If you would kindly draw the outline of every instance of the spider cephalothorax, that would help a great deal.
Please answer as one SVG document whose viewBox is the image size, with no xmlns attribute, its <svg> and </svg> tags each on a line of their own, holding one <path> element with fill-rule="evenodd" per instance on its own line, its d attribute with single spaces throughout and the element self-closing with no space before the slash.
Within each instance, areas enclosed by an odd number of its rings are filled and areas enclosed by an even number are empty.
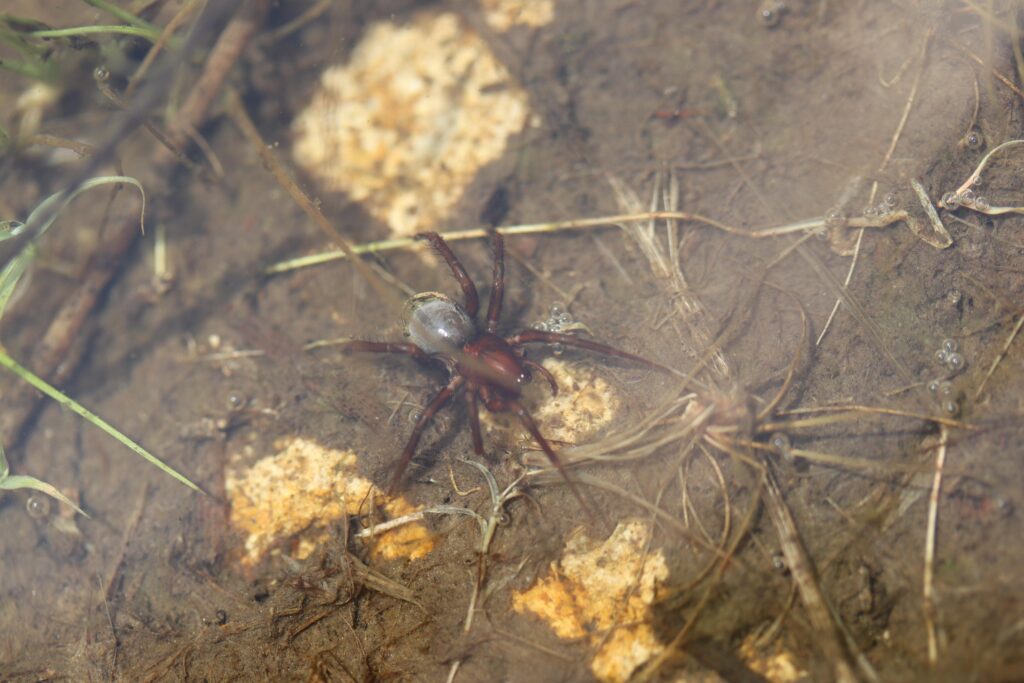
<svg viewBox="0 0 1024 683">
<path fill-rule="evenodd" d="M 449 381 L 420 414 L 395 469 L 390 488 L 396 488 L 413 456 L 425 427 L 437 412 L 460 390 L 465 390 L 474 450 L 478 456 L 484 452 L 479 419 L 479 403 L 492 412 L 511 412 L 516 415 L 555 467 L 565 476 L 563 464 L 520 401 L 522 387 L 531 379 L 531 369 L 543 375 L 555 394 L 558 389 L 555 379 L 544 367 L 526 358 L 522 346 L 531 343 L 562 344 L 631 360 L 653 368 L 663 368 L 643 358 L 606 345 L 569 335 L 533 329 L 527 329 L 506 337 L 497 334 L 504 293 L 504 243 L 501 233 L 492 233 L 494 260 L 492 286 L 485 324 L 482 329 L 477 322 L 479 300 L 476 287 L 457 258 L 439 233 L 430 232 L 417 236 L 429 243 L 447 263 L 464 294 L 463 305 L 438 292 L 424 292 L 411 298 L 405 306 L 405 332 L 408 342 L 398 343 L 355 340 L 345 343 L 346 352 L 370 352 L 404 354 L 421 361 L 441 362 L 449 371 Z M 586 504 L 566 475 L 566 480 L 581 503 Z"/>
</svg>

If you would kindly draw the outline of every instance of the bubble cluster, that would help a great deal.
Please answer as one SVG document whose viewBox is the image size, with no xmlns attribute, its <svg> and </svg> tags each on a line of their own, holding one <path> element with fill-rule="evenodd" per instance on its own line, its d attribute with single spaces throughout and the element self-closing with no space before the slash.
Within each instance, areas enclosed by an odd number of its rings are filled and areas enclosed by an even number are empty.
<svg viewBox="0 0 1024 683">
<path fill-rule="evenodd" d="M 991 209 L 991 205 L 988 199 L 984 196 L 980 196 L 973 190 L 969 188 L 958 193 L 953 191 L 947 192 L 943 195 L 940 201 L 940 206 L 951 211 L 955 210 L 961 206 L 981 212 L 986 213 Z M 975 185 L 979 184 L 976 180 Z"/>
<path fill-rule="evenodd" d="M 534 323 L 532 327 L 538 330 L 559 333 L 564 333 L 572 329 L 577 324 L 569 313 L 561 304 L 555 303 L 550 307 L 549 317 L 545 320 Z"/>
<path fill-rule="evenodd" d="M 938 401 L 941 407 L 942 411 L 946 416 L 953 417 L 959 413 L 960 409 L 959 401 L 953 385 L 950 381 L 938 379 L 935 379 L 928 383 L 928 390 Z"/>
<path fill-rule="evenodd" d="M 954 375 L 964 369 L 966 362 L 962 354 L 958 353 L 958 345 L 956 341 L 952 339 L 947 339 L 942 342 L 941 347 L 935 353 L 936 360 L 943 365 Z"/>
<path fill-rule="evenodd" d="M 900 199 L 898 194 L 894 192 L 888 192 L 877 205 L 865 208 L 863 213 L 864 217 L 869 219 L 880 218 L 885 218 L 891 215 L 900 204 Z"/>
</svg>

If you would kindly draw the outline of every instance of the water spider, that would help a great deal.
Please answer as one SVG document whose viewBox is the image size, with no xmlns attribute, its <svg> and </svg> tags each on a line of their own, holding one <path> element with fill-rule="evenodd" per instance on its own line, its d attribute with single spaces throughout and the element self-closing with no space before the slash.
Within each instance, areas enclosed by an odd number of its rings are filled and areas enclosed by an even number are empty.
<svg viewBox="0 0 1024 683">
<path fill-rule="evenodd" d="M 447 264 L 463 291 L 463 305 L 438 292 L 426 292 L 415 295 L 407 302 L 404 313 L 407 342 L 348 341 L 343 347 L 345 352 L 369 352 L 407 355 L 423 363 L 444 366 L 450 379 L 420 414 L 395 468 L 389 489 L 392 493 L 401 481 L 428 423 L 458 392 L 464 390 L 474 451 L 480 457 L 484 452 L 479 416 L 479 403 L 491 412 L 513 412 L 553 465 L 557 468 L 585 509 L 589 507 L 566 473 L 563 463 L 520 400 L 523 386 L 531 380 L 531 370 L 543 375 L 556 395 L 558 387 L 554 377 L 542 366 L 526 357 L 523 346 L 533 343 L 575 347 L 629 360 L 650 368 L 665 369 L 660 365 L 610 346 L 570 335 L 535 329 L 525 329 L 509 336 L 499 336 L 498 331 L 504 296 L 504 242 L 501 233 L 491 233 L 494 255 L 492 284 L 485 323 L 482 329 L 476 321 L 479 305 L 477 289 L 460 262 L 443 238 L 433 231 L 417 236 L 429 243 Z"/>
</svg>

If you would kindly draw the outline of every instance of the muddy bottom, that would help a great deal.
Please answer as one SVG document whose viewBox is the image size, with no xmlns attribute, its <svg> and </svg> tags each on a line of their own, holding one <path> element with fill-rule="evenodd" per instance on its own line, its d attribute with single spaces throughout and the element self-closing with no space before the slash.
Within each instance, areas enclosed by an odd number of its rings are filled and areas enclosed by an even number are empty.
<svg viewBox="0 0 1024 683">
<path fill-rule="evenodd" d="M 32 475 L 58 488 L 89 516 L 30 489 L 0 491 L 0 680 L 590 681 L 1022 680 L 1021 588 L 1021 380 L 1022 203 L 1020 130 L 1019 9 L 1015 3 L 940 2 L 914 8 L 876 3 L 478 2 L 393 2 L 252 4 L 255 27 L 200 125 L 170 154 L 146 127 L 126 127 L 106 154 L 110 125 L 156 92 L 146 123 L 160 135 L 209 67 L 205 56 L 245 12 L 183 14 L 160 3 L 141 12 L 149 38 L 103 33 L 44 43 L 16 21 L 0 59 L 47 66 L 47 73 L 0 72 L 5 147 L 0 204 L 4 217 L 25 219 L 44 198 L 87 174 L 138 177 L 147 195 L 146 233 L 136 234 L 140 195 L 133 187 L 89 189 L 40 241 L 29 279 L 4 312 L 4 348 L 198 485 L 196 494 L 79 417 L 5 374 L 4 444 L 13 475 Z M 471 310 L 468 282 L 476 283 L 479 324 L 506 338 L 528 329 L 569 335 L 556 344 L 522 343 L 532 382 L 505 386 L 458 361 L 466 383 L 441 407 L 450 369 L 410 347 L 344 346 L 349 339 L 407 344 L 402 303 L 414 292 L 439 292 Z M 51 28 L 128 23 L 126 17 L 74 3 L 10 8 Z M 194 55 L 130 81 L 162 29 L 181 21 L 175 43 Z M 376 244 L 357 267 L 346 257 L 311 265 L 293 259 L 339 249 L 329 230 L 350 245 Z M 324 231 L 270 170 L 268 150 L 328 220 Z M 408 236 L 436 229 L 466 273 L 461 286 L 442 257 Z M 411 435 L 423 433 L 397 485 L 388 490 Z M 493 227 L 504 233 L 504 277 L 495 277 Z M 235 92 L 264 144 L 245 132 L 228 90 Z M 473 383 L 478 384 L 481 456 L 473 438 Z M 527 426 L 535 424 L 563 468 L 555 468 Z M 112 235 L 127 235 L 122 255 L 109 257 Z M 499 317 L 493 283 L 505 288 Z"/>
</svg>

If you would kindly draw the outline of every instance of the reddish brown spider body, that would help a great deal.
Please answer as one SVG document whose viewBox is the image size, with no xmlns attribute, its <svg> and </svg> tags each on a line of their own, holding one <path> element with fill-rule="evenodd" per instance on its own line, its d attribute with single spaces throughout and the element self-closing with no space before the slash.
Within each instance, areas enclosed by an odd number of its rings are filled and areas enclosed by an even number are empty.
<svg viewBox="0 0 1024 683">
<path fill-rule="evenodd" d="M 540 432 L 534 420 L 520 402 L 522 388 L 531 378 L 531 369 L 545 376 L 553 392 L 557 394 L 557 384 L 553 376 L 542 366 L 526 358 L 521 347 L 529 343 L 561 344 L 589 350 L 634 361 L 653 368 L 665 369 L 643 358 L 606 345 L 569 335 L 531 329 L 506 337 L 496 334 L 504 295 L 504 242 L 499 232 L 492 233 L 494 256 L 493 276 L 485 330 L 478 329 L 476 321 L 479 303 L 476 287 L 457 258 L 440 235 L 432 232 L 417 236 L 429 242 L 446 262 L 464 292 L 464 306 L 441 294 L 430 292 L 415 295 L 406 306 L 406 336 L 412 341 L 404 343 L 350 341 L 343 348 L 348 352 L 369 352 L 403 354 L 424 362 L 439 362 L 449 370 L 449 381 L 423 410 L 416 423 L 395 469 L 390 488 L 394 492 L 415 452 L 425 427 L 437 412 L 459 391 L 465 389 L 474 450 L 477 455 L 483 455 L 484 450 L 479 420 L 479 402 L 491 412 L 513 412 L 570 485 L 574 494 L 586 508 L 587 504 L 566 474 L 560 459 Z"/>
</svg>

